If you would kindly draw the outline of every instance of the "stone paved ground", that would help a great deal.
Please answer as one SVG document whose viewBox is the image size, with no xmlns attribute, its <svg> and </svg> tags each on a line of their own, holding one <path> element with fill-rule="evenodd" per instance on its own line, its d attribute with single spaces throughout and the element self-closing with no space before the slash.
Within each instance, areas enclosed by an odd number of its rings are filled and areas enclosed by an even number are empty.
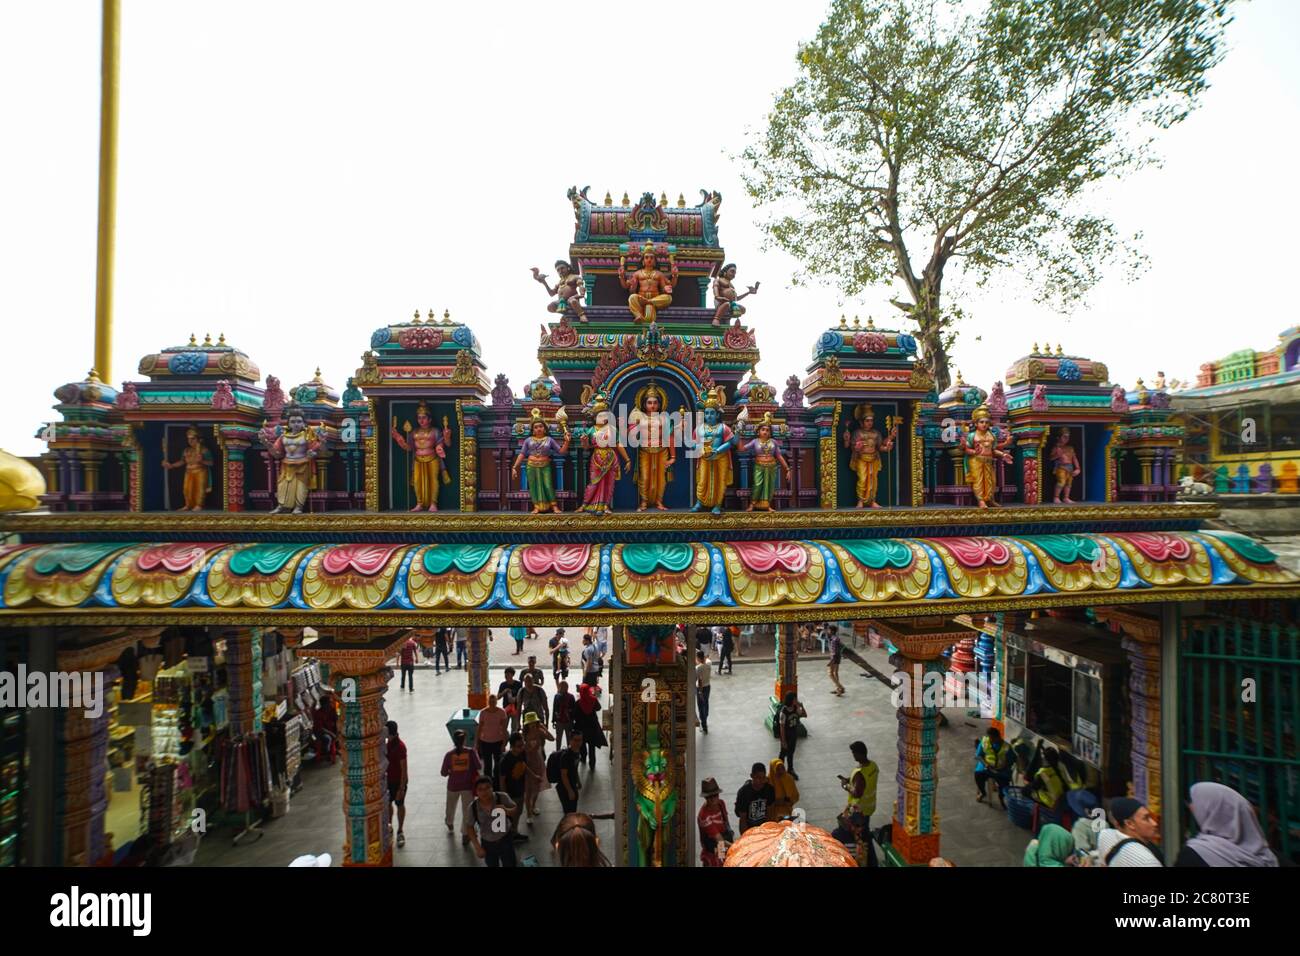
<svg viewBox="0 0 1300 956">
<path fill-rule="evenodd" d="M 846 659 L 840 676 L 848 691 L 842 699 L 831 696 L 823 659 L 802 660 L 800 692 L 809 714 L 809 736 L 801 741 L 795 761 L 807 822 L 830 829 L 845 798 L 836 778 L 852 769 L 848 746 L 855 739 L 865 740 L 881 771 L 875 827 L 888 821 L 896 794 L 896 720 L 887 686 Z M 443 753 L 451 746 L 444 723 L 465 700 L 464 671 L 435 675 L 432 668 L 419 668 L 414 693 L 400 691 L 395 677 L 386 699 L 388 716 L 397 721 L 409 752 L 410 785 L 407 798 L 406 845 L 394 851 L 398 866 L 464 866 L 478 863 L 472 851 L 447 832 L 444 822 L 446 791 L 439 773 Z M 714 676 L 709 735 L 697 734 L 697 780 L 715 776 L 731 805 L 753 762 L 773 759 L 779 748 L 762 722 L 774 677 L 770 642 L 759 642 L 738 659 L 733 674 Z M 1029 834 L 1011 825 L 1005 814 L 974 801 L 971 777 L 973 743 L 984 725 L 957 711 L 948 711 L 949 725 L 940 731 L 940 810 L 943 854 L 961 865 L 1018 865 Z M 339 863 L 343 826 L 340 767 L 306 765 L 301 790 L 293 798 L 289 814 L 263 825 L 265 836 L 251 844 L 232 848 L 228 829 L 208 833 L 195 860 L 196 866 L 284 865 L 300 854 L 330 852 Z M 562 815 L 556 796 L 550 791 L 538 799 L 543 812 L 531 829 L 534 836 L 520 847 L 520 858 L 532 854 L 541 866 L 553 865 L 547 840 Z M 613 808 L 609 751 L 605 749 L 594 773 L 584 769 L 583 811 L 610 812 Z M 493 669 L 492 684 L 500 682 L 500 668 L 516 661 L 500 635 L 492 649 L 505 655 Z M 889 671 L 884 651 L 859 648 L 858 652 L 881 674 Z M 597 823 L 603 845 L 613 847 L 613 821 L 602 820 Z M 528 642 L 527 651 L 545 657 L 544 638 Z M 688 805 L 692 817 L 700 805 L 694 794 Z"/>
</svg>

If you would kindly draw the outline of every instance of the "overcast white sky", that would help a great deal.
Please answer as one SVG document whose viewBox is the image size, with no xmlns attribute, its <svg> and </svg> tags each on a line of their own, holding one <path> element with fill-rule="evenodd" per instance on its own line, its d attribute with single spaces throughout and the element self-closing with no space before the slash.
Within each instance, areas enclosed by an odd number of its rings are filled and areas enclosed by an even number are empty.
<svg viewBox="0 0 1300 956">
<path fill-rule="evenodd" d="M 775 385 L 804 368 L 817 333 L 845 311 L 897 327 L 883 288 L 846 304 L 830 289 L 789 289 L 792 262 L 764 250 L 732 156 L 761 122 L 773 93 L 793 77 L 796 42 L 813 34 L 825 8 L 820 2 L 454 3 L 124 0 L 113 385 L 132 377 L 142 354 L 219 332 L 287 386 L 309 380 L 316 366 L 341 390 L 376 328 L 429 308 L 447 310 L 476 330 L 492 373 L 506 372 L 517 392 L 538 370 L 535 341 L 547 298 L 528 272 L 565 254 L 573 232 L 566 187 L 591 185 L 594 197 L 651 190 L 695 201 L 704 186 L 724 193 L 720 236 L 744 283 L 764 282 L 748 313 L 765 357 L 758 372 Z M 1029 304 L 1014 281 L 960 299 L 969 316 L 954 363 L 968 382 L 987 387 L 1037 340 L 1106 361 L 1114 379 L 1131 386 L 1136 376 L 1190 377 L 1200 363 L 1244 347 L 1268 348 L 1298 314 L 1284 277 L 1294 272 L 1300 94 L 1300 3 L 1258 0 L 1242 7 L 1202 109 L 1159 143 L 1165 165 L 1106 190 L 1105 207 L 1125 233 L 1142 229 L 1152 268 L 1135 284 L 1109 279 L 1070 317 Z M 0 379 L 3 384 L 0 447 L 24 455 L 42 450 L 32 433 L 51 416 L 54 387 L 83 377 L 93 358 L 100 0 L 0 0 Z"/>
</svg>

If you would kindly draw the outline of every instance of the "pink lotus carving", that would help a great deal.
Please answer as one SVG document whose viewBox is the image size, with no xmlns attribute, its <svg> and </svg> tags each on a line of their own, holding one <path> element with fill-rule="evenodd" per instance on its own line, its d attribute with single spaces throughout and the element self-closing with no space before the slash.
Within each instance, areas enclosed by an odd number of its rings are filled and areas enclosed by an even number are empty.
<svg viewBox="0 0 1300 956">
<path fill-rule="evenodd" d="M 527 573 L 538 576 L 553 573 L 568 577 L 579 573 L 587 567 L 590 559 L 591 545 L 528 545 L 521 548 L 520 558 L 523 568 Z"/>
<path fill-rule="evenodd" d="M 402 545 L 349 544 L 336 546 L 326 551 L 320 565 L 327 574 L 338 575 L 351 571 L 367 576 L 372 576 L 380 572 Z"/>
<path fill-rule="evenodd" d="M 807 549 L 795 542 L 765 542 L 736 542 L 732 546 L 744 565 L 750 570 L 756 573 L 767 573 L 778 569 L 794 575 L 806 571 L 809 561 Z"/>
</svg>

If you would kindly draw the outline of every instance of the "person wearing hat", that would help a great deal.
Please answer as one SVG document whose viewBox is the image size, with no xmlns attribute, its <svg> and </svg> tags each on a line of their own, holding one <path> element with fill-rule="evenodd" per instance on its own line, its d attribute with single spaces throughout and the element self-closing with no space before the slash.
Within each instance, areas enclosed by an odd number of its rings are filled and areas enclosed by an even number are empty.
<svg viewBox="0 0 1300 956">
<path fill-rule="evenodd" d="M 1158 824 L 1148 808 L 1136 799 L 1124 797 L 1112 799 L 1110 806 L 1110 813 L 1116 828 L 1103 830 L 1098 837 L 1098 854 L 1101 862 L 1108 867 L 1164 867 L 1163 859 L 1155 842 L 1158 835 Z"/>
<path fill-rule="evenodd" d="M 1093 818 L 1094 812 L 1101 806 L 1098 798 L 1092 791 L 1085 789 L 1077 789 L 1066 793 L 1066 802 L 1075 819 L 1071 831 L 1077 852 L 1096 858 L 1097 839 L 1099 828 Z"/>
<path fill-rule="evenodd" d="M 555 739 L 536 711 L 530 711 L 523 714 L 522 725 L 527 771 L 524 804 L 530 818 L 539 815 L 537 804 L 538 795 L 551 787 L 546 772 L 545 741 Z"/>
<path fill-rule="evenodd" d="M 710 777 L 704 780 L 701 787 L 701 795 L 705 801 L 697 816 L 701 848 L 701 861 L 705 867 L 719 867 L 723 865 L 723 858 L 727 844 L 734 840 L 734 834 L 730 825 L 726 806 L 721 797 L 721 790 L 714 778 Z"/>
</svg>

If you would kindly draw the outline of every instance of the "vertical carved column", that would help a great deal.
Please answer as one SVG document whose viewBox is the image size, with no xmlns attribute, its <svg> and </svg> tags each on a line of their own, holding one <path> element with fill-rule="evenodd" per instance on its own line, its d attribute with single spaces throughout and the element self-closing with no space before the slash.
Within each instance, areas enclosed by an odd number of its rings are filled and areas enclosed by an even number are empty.
<svg viewBox="0 0 1300 956">
<path fill-rule="evenodd" d="M 224 436 L 222 443 L 225 466 L 223 485 L 224 506 L 226 511 L 243 512 L 246 506 L 245 491 L 245 462 L 246 454 L 251 442 Z"/>
<path fill-rule="evenodd" d="M 466 646 L 467 656 L 467 707 L 474 709 L 481 709 L 487 706 L 487 699 L 490 692 L 489 669 L 489 627 L 470 627 L 468 631 L 468 638 Z"/>
<path fill-rule="evenodd" d="M 343 853 L 343 866 L 391 866 L 393 857 L 392 835 L 388 811 L 386 781 L 386 715 L 382 701 L 393 672 L 387 663 L 399 650 L 406 637 L 406 630 L 390 628 L 341 628 L 330 634 L 321 634 L 311 648 L 312 655 L 330 667 L 333 685 L 342 706 L 340 733 L 343 757 L 345 831 Z"/>
<path fill-rule="evenodd" d="M 222 629 L 214 637 L 220 636 L 226 640 L 226 654 L 229 695 L 228 709 L 230 732 L 233 737 L 259 733 L 262 728 L 262 632 L 260 628 L 234 629 Z"/>
<path fill-rule="evenodd" d="M 61 847 L 57 856 L 62 866 L 100 865 L 113 852 L 106 839 L 104 821 L 109 799 L 105 784 L 107 769 L 108 717 L 106 704 L 97 717 L 88 717 L 82 707 L 63 708 L 58 732 L 62 751 L 62 779 L 58 782 L 57 813 Z M 105 695 L 117 675 L 112 666 L 124 649 L 134 643 L 134 638 L 117 628 L 105 640 L 105 631 L 82 629 L 88 633 L 78 635 L 79 644 L 60 649 L 55 656 L 59 673 L 78 675 L 82 687 L 92 687 L 97 676 L 101 679 Z M 88 637 L 93 643 L 83 643 Z"/>
<path fill-rule="evenodd" d="M 477 430 L 479 423 L 479 415 L 465 412 L 462 400 L 458 399 L 456 405 L 459 430 L 459 460 L 460 510 L 464 512 L 472 512 L 477 510 L 478 475 L 478 459 Z"/>
<path fill-rule="evenodd" d="M 797 692 L 797 625 L 790 623 L 776 625 L 775 635 L 776 665 L 775 696 L 778 702 L 783 701 L 786 693 L 793 691 Z"/>
<path fill-rule="evenodd" d="M 1154 816 L 1159 818 L 1162 810 L 1161 685 L 1161 620 L 1135 611 L 1112 607 L 1104 607 L 1094 610 L 1098 619 L 1105 621 L 1111 629 L 1122 634 L 1122 646 L 1128 655 L 1130 667 L 1128 690 L 1131 719 L 1131 760 L 1135 798 L 1143 802 Z M 1107 721 L 1106 738 L 1114 732 Z"/>
<path fill-rule="evenodd" d="M 898 748 L 897 797 L 893 818 L 893 846 L 908 864 L 923 865 L 939 855 L 940 835 L 937 806 L 938 774 L 938 705 L 942 698 L 943 666 L 939 658 L 943 649 L 970 636 L 971 631 L 942 618 L 919 618 L 911 621 L 877 621 L 874 626 L 898 649 L 889 661 L 903 676 L 902 684 L 895 689 L 898 706 Z"/>
</svg>

